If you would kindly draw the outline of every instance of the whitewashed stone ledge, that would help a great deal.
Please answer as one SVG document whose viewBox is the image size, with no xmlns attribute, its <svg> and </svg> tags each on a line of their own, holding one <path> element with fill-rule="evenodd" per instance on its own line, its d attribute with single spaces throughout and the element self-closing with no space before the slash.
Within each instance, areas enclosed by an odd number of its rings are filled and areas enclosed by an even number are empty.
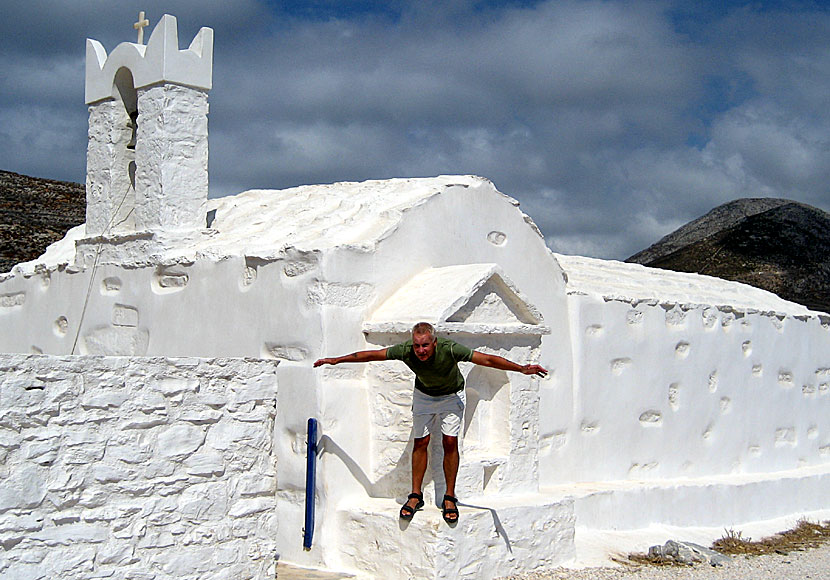
<svg viewBox="0 0 830 580">
<path fill-rule="evenodd" d="M 441 322 L 433 325 L 439 334 L 453 335 L 460 334 L 485 335 L 526 335 L 535 336 L 552 334 L 550 326 L 539 324 L 501 324 Z M 386 334 L 407 335 L 411 333 L 411 328 L 420 320 L 410 320 L 410 321 L 390 323 L 363 323 L 363 332 L 369 334 Z"/>
<path fill-rule="evenodd" d="M 112 578 L 117 579 L 241 579 L 274 577 L 276 560 L 275 463 L 272 440 L 277 403 L 277 364 L 274 360 L 22 355 L 0 353 L 0 547 L 0 577 L 7 580 Z"/>
</svg>

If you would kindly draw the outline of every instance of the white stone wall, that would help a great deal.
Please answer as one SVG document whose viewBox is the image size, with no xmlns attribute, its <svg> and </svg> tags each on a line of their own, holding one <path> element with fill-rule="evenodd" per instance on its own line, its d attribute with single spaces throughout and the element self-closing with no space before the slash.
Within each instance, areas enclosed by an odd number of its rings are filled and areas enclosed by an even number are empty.
<svg viewBox="0 0 830 580">
<path fill-rule="evenodd" d="M 208 190 L 208 103 L 206 91 L 172 84 L 162 84 L 138 90 L 138 125 L 136 149 L 136 229 L 173 231 L 205 228 Z"/>
<path fill-rule="evenodd" d="M 236 258 L 219 261 L 202 260 L 192 263 L 136 268 L 99 265 L 90 281 L 91 267 L 80 271 L 68 268 L 41 272 L 30 277 L 18 275 L 0 282 L 0 352 L 70 354 L 75 345 L 75 354 L 138 356 L 248 357 L 278 359 L 311 369 L 309 363 L 318 352 L 320 337 L 319 315 L 306 287 L 316 277 L 315 269 L 294 277 L 284 273 L 293 264 L 288 260 L 260 263 L 251 277 L 246 259 Z"/>
<path fill-rule="evenodd" d="M 0 517 L 0 574 L 4 579 L 173 578 L 225 579 L 274 577 L 275 537 L 278 525 L 275 507 L 275 456 L 272 445 L 277 393 L 276 362 L 250 359 L 217 359 L 23 355 L 1 354 L 0 359 Z"/>
<path fill-rule="evenodd" d="M 773 472 L 830 463 L 830 324 L 825 316 L 794 316 L 711 307 L 651 302 L 631 303 L 579 295 L 569 296 L 575 353 L 574 406 L 566 409 L 542 407 L 540 421 L 555 424 L 553 437 L 541 441 L 543 482 L 631 480 Z"/>
</svg>

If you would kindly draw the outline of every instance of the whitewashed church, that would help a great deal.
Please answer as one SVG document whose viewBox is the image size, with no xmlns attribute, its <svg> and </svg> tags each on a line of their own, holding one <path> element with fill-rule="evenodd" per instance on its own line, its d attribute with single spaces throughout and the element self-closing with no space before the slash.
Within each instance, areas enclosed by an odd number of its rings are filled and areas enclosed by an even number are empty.
<svg viewBox="0 0 830 580">
<path fill-rule="evenodd" d="M 186 49 L 179 49 L 176 18 L 165 15 L 145 44 L 124 42 L 108 53 L 97 40 L 86 41 L 86 101 L 89 108 L 86 221 L 36 259 L 0 276 L 0 550 L 0 577 L 13 578 L 272 579 L 284 562 L 364 578 L 490 578 L 537 569 L 586 564 L 598 538 L 661 526 L 715 531 L 780 517 L 815 516 L 830 508 L 830 317 L 740 283 L 551 253 L 530 217 L 484 177 L 447 176 L 255 190 L 208 201 L 208 94 L 212 84 L 213 30 L 203 27 Z M 398 362 L 311 368 L 319 356 L 391 345 L 405 339 L 412 323 L 422 320 L 471 348 L 550 368 L 546 379 L 466 366 L 468 397 L 458 489 L 462 517 L 455 528 L 444 523 L 434 500 L 409 523 L 398 520 L 398 506 L 409 490 L 412 375 Z M 303 550 L 306 492 L 306 428 L 309 417 L 320 421 L 313 541 Z M 432 499 L 443 493 L 440 471 L 428 476 Z"/>
</svg>

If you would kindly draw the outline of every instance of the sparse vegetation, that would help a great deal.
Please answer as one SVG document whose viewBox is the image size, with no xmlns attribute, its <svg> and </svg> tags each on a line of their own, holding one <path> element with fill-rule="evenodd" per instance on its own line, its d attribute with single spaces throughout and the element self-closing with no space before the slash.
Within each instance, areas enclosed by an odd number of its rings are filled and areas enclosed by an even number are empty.
<svg viewBox="0 0 830 580">
<path fill-rule="evenodd" d="M 830 542 L 830 521 L 815 523 L 803 519 L 798 521 L 797 525 L 793 528 L 753 542 L 749 537 L 744 538 L 741 532 L 728 529 L 723 536 L 712 544 L 712 549 L 722 554 L 754 556 L 774 553 L 785 554 L 794 551 L 801 551 L 819 547 Z M 635 553 L 628 556 L 628 561 L 614 560 L 620 563 L 659 566 L 689 566 L 678 562 L 672 558 L 651 554 Z"/>
<path fill-rule="evenodd" d="M 628 554 L 628 559 L 627 561 L 616 558 L 612 558 L 612 561 L 621 564 L 625 564 L 629 565 L 634 564 L 656 566 L 673 566 L 688 567 L 688 564 L 681 563 L 672 558 L 648 554 L 638 553 Z"/>
<path fill-rule="evenodd" d="M 681 566 L 686 568 L 690 565 L 687 564 L 683 564 L 672 558 L 667 558 L 664 556 L 655 556 L 651 554 L 643 554 L 637 553 L 628 555 L 628 560 L 622 560 L 619 558 L 611 558 L 611 561 L 620 564 L 632 565 L 633 564 L 638 564 L 650 566 Z"/>
<path fill-rule="evenodd" d="M 712 548 L 724 554 L 735 555 L 741 554 L 752 555 L 759 555 L 773 553 L 781 553 L 785 554 L 792 551 L 798 551 L 818 547 L 830 541 L 830 521 L 815 523 L 801 519 L 794 528 L 754 542 L 749 538 L 743 538 L 741 532 L 727 530 L 724 536 L 713 543 Z"/>
</svg>

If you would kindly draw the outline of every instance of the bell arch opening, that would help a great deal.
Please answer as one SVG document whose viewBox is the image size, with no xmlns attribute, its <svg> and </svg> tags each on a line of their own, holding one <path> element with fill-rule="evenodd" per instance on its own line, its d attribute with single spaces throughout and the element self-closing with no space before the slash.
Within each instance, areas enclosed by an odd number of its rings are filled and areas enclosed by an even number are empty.
<svg viewBox="0 0 830 580">
<path fill-rule="evenodd" d="M 113 96 L 124 107 L 118 107 L 115 125 L 119 130 L 113 133 L 118 136 L 113 144 L 114 148 L 113 187 L 111 192 L 113 208 L 109 230 L 114 232 L 135 230 L 134 212 L 136 201 L 136 186 L 135 182 L 136 170 L 135 151 L 137 139 L 139 116 L 137 91 L 135 87 L 132 73 L 127 67 L 122 67 L 115 73 Z"/>
</svg>

